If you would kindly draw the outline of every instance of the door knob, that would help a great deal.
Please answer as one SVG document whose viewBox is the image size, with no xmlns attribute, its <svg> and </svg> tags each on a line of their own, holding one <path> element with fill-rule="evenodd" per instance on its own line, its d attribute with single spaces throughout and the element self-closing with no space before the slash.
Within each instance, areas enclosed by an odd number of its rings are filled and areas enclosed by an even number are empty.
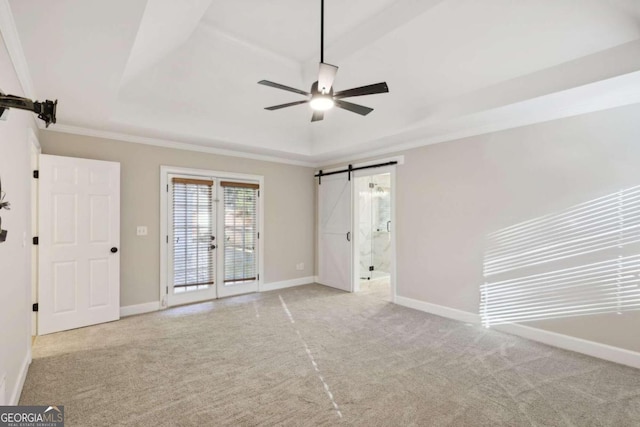
<svg viewBox="0 0 640 427">
<path fill-rule="evenodd" d="M 116 253 L 118 252 L 118 248 L 117 247 L 113 247 L 110 249 L 111 253 Z"/>
<path fill-rule="evenodd" d="M 211 250 L 216 249 L 216 245 L 211 245 L 210 248 Z"/>
</svg>

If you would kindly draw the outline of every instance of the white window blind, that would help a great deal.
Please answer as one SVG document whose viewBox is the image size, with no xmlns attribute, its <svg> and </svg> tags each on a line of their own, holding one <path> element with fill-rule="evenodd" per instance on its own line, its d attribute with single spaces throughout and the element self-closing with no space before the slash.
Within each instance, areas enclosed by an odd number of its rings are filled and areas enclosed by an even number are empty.
<svg viewBox="0 0 640 427">
<path fill-rule="evenodd" d="M 172 181 L 173 205 L 173 287 L 177 289 L 195 286 L 206 286 L 214 284 L 214 269 L 212 245 L 213 228 L 212 205 L 212 197 L 213 181 L 207 180 L 174 177 Z"/>
<path fill-rule="evenodd" d="M 256 280 L 257 276 L 257 259 L 256 255 L 257 239 L 257 201 L 259 186 L 253 183 L 247 183 L 224 181 L 220 183 L 223 189 L 224 207 L 224 237 L 225 245 L 224 258 L 225 284 L 230 284 L 236 282 L 244 282 Z"/>
</svg>

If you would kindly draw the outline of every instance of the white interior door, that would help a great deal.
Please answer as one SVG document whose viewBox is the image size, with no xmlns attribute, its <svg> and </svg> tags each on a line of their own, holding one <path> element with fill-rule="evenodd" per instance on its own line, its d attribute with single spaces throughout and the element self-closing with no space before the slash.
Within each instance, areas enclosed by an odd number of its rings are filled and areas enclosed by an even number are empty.
<svg viewBox="0 0 640 427">
<path fill-rule="evenodd" d="M 45 155 L 40 156 L 39 217 L 39 241 L 38 334 L 45 334 L 119 319 L 120 301 L 119 269 L 120 257 L 119 249 L 120 225 L 120 163 Z"/>
<path fill-rule="evenodd" d="M 348 180 L 348 175 L 344 173 L 322 177 L 318 190 L 319 226 L 319 280 L 321 284 L 337 288 L 345 291 L 352 292 L 352 211 L 352 182 Z"/>
</svg>

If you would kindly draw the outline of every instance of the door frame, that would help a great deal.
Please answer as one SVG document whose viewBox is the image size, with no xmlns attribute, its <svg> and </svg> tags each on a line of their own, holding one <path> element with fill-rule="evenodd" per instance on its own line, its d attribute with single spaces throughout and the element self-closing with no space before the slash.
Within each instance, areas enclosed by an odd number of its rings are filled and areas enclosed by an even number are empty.
<svg viewBox="0 0 640 427">
<path fill-rule="evenodd" d="M 260 234 L 258 241 L 258 277 L 257 284 L 258 292 L 261 291 L 264 280 L 264 240 L 265 236 L 264 227 L 264 199 L 265 193 L 264 176 L 248 174 L 171 166 L 163 165 L 160 168 L 160 227 L 159 231 L 160 245 L 160 276 L 159 299 L 161 309 L 168 308 L 167 292 L 169 280 L 169 243 L 167 239 L 169 222 L 168 213 L 168 189 L 169 183 L 168 178 L 169 174 L 213 177 L 217 180 L 225 179 L 241 181 L 245 180 L 258 182 L 260 187 L 260 197 L 258 197 L 258 230 Z M 220 219 L 218 219 L 217 229 L 216 233 L 224 232 L 220 229 Z M 224 263 L 218 262 L 216 269 L 224 268 Z M 217 261 L 222 260 L 219 255 Z M 218 251 L 221 255 L 224 251 Z M 218 194 L 218 199 L 222 196 Z"/>
<path fill-rule="evenodd" d="M 360 170 L 353 173 L 354 180 L 352 180 L 353 190 L 353 210 L 352 235 L 354 236 L 353 241 L 352 250 L 353 268 L 352 266 L 353 276 L 352 280 L 353 284 L 353 292 L 358 292 L 360 283 L 360 253 L 359 249 L 360 241 L 360 235 L 358 231 L 359 219 L 359 198 L 356 192 L 355 183 L 355 179 L 365 177 L 389 173 L 390 177 L 391 230 L 391 260 L 390 285 L 391 301 L 395 304 L 397 295 L 396 288 L 396 269 L 397 271 L 396 241 L 396 166 L 387 166 L 384 167 Z"/>
<path fill-rule="evenodd" d="M 31 287 L 31 303 L 34 304 L 38 302 L 39 268 L 39 255 L 38 246 L 31 244 L 31 238 L 38 236 L 39 224 L 39 181 L 32 174 L 31 179 L 31 236 L 28 236 L 27 244 L 31 245 L 31 257 L 30 261 L 31 265 L 30 277 Z M 28 128 L 28 139 L 30 143 L 30 168 L 34 171 L 39 169 L 39 159 L 42 149 L 36 134 L 32 128 Z M 37 336 L 37 312 L 30 309 L 30 326 L 31 336 Z"/>
<path fill-rule="evenodd" d="M 397 155 L 399 156 L 383 157 L 371 160 L 354 163 L 351 166 L 355 168 L 374 165 L 393 161 L 397 162 L 395 165 L 361 170 L 352 172 L 353 177 L 359 177 L 384 173 L 391 173 L 391 247 L 392 265 L 390 273 L 390 281 L 391 303 L 397 303 L 397 232 L 396 221 L 397 215 L 396 208 L 397 200 L 396 196 L 397 190 L 396 177 L 397 171 L 397 167 L 405 163 L 405 155 Z M 354 193 L 355 187 L 355 180 L 351 180 L 352 192 L 352 209 L 351 228 L 353 237 L 352 242 L 352 265 L 351 292 L 356 292 L 356 286 L 359 286 L 359 264 L 360 260 L 359 253 L 356 249 L 359 242 L 359 234 L 352 231 L 356 229 L 356 223 L 358 212 L 357 198 Z M 345 169 L 345 165 L 340 165 L 325 169 L 321 169 L 326 173 Z M 320 231 L 319 224 L 317 224 L 317 241 L 316 248 L 319 253 L 319 235 Z M 320 213 L 316 212 L 317 218 Z M 319 192 L 317 191 L 317 197 L 319 197 Z"/>
</svg>

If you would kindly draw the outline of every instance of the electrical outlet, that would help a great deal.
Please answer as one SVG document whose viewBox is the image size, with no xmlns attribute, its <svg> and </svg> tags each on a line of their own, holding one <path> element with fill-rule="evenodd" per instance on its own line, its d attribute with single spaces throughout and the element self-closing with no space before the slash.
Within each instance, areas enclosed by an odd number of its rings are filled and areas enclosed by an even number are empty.
<svg viewBox="0 0 640 427">
<path fill-rule="evenodd" d="M 302 262 L 297 264 L 296 265 L 296 270 L 301 271 L 305 270 L 304 269 L 304 263 Z"/>
<path fill-rule="evenodd" d="M 148 234 L 148 230 L 146 226 L 137 226 L 137 236 L 145 236 Z"/>
</svg>

